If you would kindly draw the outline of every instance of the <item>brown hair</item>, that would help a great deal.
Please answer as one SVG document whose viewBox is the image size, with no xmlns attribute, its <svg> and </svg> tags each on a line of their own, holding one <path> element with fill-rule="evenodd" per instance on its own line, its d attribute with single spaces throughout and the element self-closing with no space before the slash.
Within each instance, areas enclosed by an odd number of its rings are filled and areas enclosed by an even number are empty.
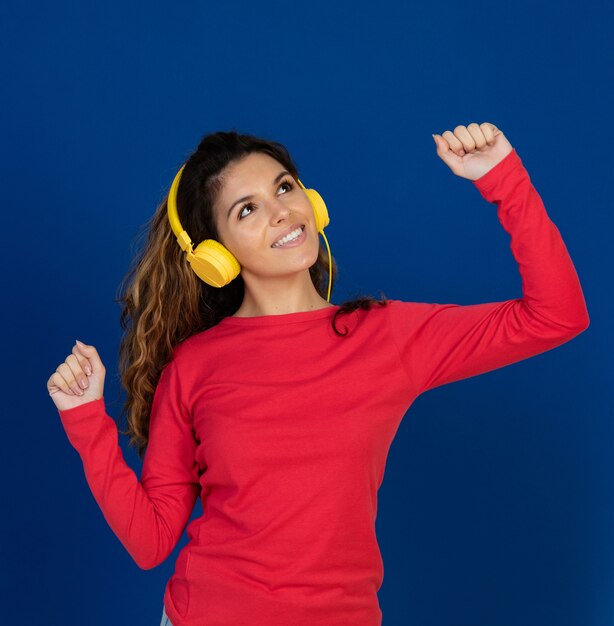
<svg viewBox="0 0 614 626">
<path fill-rule="evenodd" d="M 241 274 L 222 289 L 208 285 L 194 273 L 167 220 L 167 194 L 138 236 L 146 235 L 145 245 L 134 257 L 130 267 L 120 284 L 118 302 L 122 308 L 120 324 L 124 332 L 119 349 L 119 371 L 123 387 L 128 391 L 121 414 L 126 416 L 128 431 L 119 431 L 130 436 L 129 444 L 137 449 L 141 460 L 148 443 L 150 413 L 155 389 L 162 371 L 171 360 L 174 347 L 194 334 L 206 330 L 237 311 L 243 300 L 244 284 Z M 213 211 L 214 201 L 222 186 L 221 174 L 228 165 L 253 152 L 267 153 L 285 167 L 295 179 L 299 177 L 297 169 L 287 149 L 280 143 L 251 135 L 220 131 L 205 136 L 186 162 L 177 193 L 177 208 L 180 221 L 195 246 L 205 239 L 219 240 Z M 318 293 L 326 299 L 328 284 L 328 253 L 322 241 L 317 260 L 309 270 L 312 281 Z M 372 304 L 387 305 L 386 297 L 379 301 L 370 296 L 360 296 L 342 304 L 332 319 L 333 330 L 339 335 L 347 335 L 336 328 L 337 316 L 359 309 L 370 309 Z M 337 273 L 336 263 L 332 257 L 331 294 Z"/>
</svg>

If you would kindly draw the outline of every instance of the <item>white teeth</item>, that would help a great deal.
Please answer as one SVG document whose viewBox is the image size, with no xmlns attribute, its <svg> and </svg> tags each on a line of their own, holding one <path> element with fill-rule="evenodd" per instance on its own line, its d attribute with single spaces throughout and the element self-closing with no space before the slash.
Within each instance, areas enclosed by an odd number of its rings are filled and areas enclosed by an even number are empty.
<svg viewBox="0 0 614 626">
<path fill-rule="evenodd" d="M 288 242 L 297 238 L 302 232 L 302 228 L 300 227 L 293 231 L 288 235 L 273 244 L 272 247 L 279 247 L 284 244 Z"/>
</svg>

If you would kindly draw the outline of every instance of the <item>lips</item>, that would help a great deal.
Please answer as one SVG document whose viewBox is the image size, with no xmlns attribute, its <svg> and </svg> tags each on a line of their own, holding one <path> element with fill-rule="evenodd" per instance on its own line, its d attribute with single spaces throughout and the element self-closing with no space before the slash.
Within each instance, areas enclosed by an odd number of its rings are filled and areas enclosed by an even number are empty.
<svg viewBox="0 0 614 626">
<path fill-rule="evenodd" d="M 271 246 L 279 241 L 292 232 L 298 228 L 304 229 L 305 225 L 301 223 L 296 223 L 286 229 L 280 234 L 278 236 L 275 241 L 272 242 Z"/>
</svg>

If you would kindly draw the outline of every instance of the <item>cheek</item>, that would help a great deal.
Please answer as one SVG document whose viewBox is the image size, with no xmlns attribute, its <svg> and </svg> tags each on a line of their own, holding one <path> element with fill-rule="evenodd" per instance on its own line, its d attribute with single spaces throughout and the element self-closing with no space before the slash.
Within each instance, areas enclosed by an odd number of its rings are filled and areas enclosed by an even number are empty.
<svg viewBox="0 0 614 626">
<path fill-rule="evenodd" d="M 236 257 L 239 262 L 243 261 L 249 263 L 255 261 L 257 257 L 266 256 L 267 252 L 267 242 L 263 240 L 261 231 L 250 232 L 247 228 L 228 239 L 229 249 Z"/>
<path fill-rule="evenodd" d="M 314 263 L 317 261 L 319 253 L 320 247 L 319 241 L 314 247 Z M 328 254 L 326 248 L 324 251 L 324 258 L 327 265 L 328 265 Z"/>
<path fill-rule="evenodd" d="M 218 235 L 216 241 L 226 248 L 229 252 L 235 256 L 238 261 L 242 251 L 240 245 L 236 238 L 221 230 L 218 230 Z"/>
</svg>

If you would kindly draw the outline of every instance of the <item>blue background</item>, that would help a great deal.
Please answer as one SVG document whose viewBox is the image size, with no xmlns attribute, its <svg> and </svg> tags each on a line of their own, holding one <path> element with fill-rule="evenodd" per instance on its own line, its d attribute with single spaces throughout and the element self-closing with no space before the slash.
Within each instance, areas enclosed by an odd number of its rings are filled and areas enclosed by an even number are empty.
<svg viewBox="0 0 614 626">
<path fill-rule="evenodd" d="M 169 187 L 176 170 L 207 132 L 236 129 L 284 142 L 295 159 L 302 182 L 322 193 L 332 218 L 326 235 L 340 268 L 333 303 L 366 293 L 413 301 L 470 304 L 522 296 L 519 272 L 493 205 L 485 202 L 470 181 L 455 176 L 438 156 L 431 135 L 474 122 L 496 123 L 518 152 L 570 252 L 583 287 L 592 325 L 571 342 L 522 362 L 422 394 L 410 409 L 393 442 L 379 499 L 377 530 L 386 571 L 379 598 L 386 626 L 614 625 L 612 332 L 610 315 L 612 255 L 612 7 L 611 3 L 443 2 L 430 4 L 290 2 L 83 3 L 62 1 L 2 5 L 2 135 L 4 309 L 3 489 L 1 595 L 3 624 L 158 625 L 164 590 L 185 537 L 166 562 L 153 570 L 140 570 L 107 525 L 88 488 L 77 453 L 69 443 L 45 384 L 78 339 L 96 346 L 107 369 L 105 397 L 109 413 L 117 416 L 123 399 L 116 368 L 121 329 L 115 292 L 130 263 L 135 237 Z M 141 463 L 124 436 L 121 443 L 127 462 L 140 474 Z"/>
</svg>

